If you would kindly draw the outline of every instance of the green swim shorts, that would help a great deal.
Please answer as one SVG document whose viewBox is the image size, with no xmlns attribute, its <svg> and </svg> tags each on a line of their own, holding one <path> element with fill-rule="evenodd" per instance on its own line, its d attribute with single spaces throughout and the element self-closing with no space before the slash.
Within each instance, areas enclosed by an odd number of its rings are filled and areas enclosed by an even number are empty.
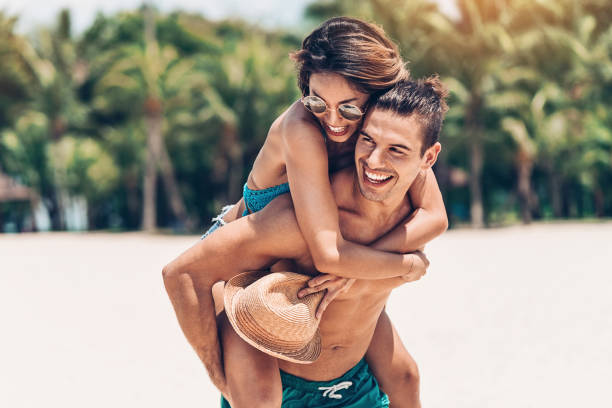
<svg viewBox="0 0 612 408">
<path fill-rule="evenodd" d="M 380 390 L 378 383 L 365 360 L 363 358 L 358 364 L 339 378 L 331 381 L 323 382 L 308 381 L 284 372 L 280 371 L 283 390 L 282 408 L 331 408 L 335 407 L 354 408 L 389 408 L 389 400 L 387 396 Z M 222 396 L 221 401 L 221 408 L 231 408 L 229 403 Z"/>
</svg>

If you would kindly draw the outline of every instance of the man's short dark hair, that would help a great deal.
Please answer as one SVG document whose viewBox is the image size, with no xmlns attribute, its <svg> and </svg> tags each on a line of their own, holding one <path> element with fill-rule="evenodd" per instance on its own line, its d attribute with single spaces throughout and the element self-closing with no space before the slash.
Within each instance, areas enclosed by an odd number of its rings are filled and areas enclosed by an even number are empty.
<svg viewBox="0 0 612 408">
<path fill-rule="evenodd" d="M 392 112 L 400 116 L 408 116 L 416 114 L 422 126 L 423 134 L 423 145 L 421 150 L 421 154 L 438 141 L 440 132 L 445 114 L 448 108 L 445 100 L 448 94 L 448 90 L 440 80 L 438 76 L 435 75 L 425 79 L 413 80 L 404 79 L 398 82 L 389 90 L 375 99 L 371 106 L 371 109 L 379 109 Z"/>
</svg>

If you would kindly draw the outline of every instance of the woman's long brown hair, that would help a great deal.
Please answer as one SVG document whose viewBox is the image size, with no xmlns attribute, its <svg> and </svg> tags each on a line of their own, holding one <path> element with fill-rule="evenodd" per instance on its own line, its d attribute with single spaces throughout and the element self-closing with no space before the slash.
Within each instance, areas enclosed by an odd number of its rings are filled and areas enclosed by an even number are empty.
<svg viewBox="0 0 612 408">
<path fill-rule="evenodd" d="M 409 74 L 401 57 L 397 46 L 386 35 L 382 28 L 370 23 L 358 19 L 347 17 L 335 17 L 325 22 L 304 39 L 301 49 L 290 54 L 291 58 L 295 61 L 298 69 L 298 83 L 303 95 L 309 95 L 309 80 L 312 73 L 332 72 L 342 76 L 359 91 L 373 96 L 388 89 L 401 79 L 408 78 Z"/>
</svg>

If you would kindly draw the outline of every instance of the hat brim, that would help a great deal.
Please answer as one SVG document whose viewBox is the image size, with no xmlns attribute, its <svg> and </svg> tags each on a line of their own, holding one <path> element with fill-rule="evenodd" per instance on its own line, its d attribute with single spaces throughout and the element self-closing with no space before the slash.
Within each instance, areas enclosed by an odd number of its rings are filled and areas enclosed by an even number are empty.
<svg viewBox="0 0 612 408">
<path fill-rule="evenodd" d="M 254 271 L 243 273 L 235 276 L 226 283 L 224 291 L 224 307 L 229 321 L 237 334 L 246 342 L 257 349 L 267 354 L 277 358 L 299 364 L 309 364 L 317 360 L 321 352 L 321 337 L 318 327 L 311 340 L 302 348 L 298 350 L 290 350 L 272 342 L 267 341 L 262 337 L 256 336 L 253 330 L 249 330 L 248 326 L 249 316 L 245 316 L 238 314 L 235 307 L 236 303 L 235 301 L 246 287 L 261 278 L 271 273 L 267 271 Z M 305 275 L 305 280 L 311 278 Z"/>
</svg>

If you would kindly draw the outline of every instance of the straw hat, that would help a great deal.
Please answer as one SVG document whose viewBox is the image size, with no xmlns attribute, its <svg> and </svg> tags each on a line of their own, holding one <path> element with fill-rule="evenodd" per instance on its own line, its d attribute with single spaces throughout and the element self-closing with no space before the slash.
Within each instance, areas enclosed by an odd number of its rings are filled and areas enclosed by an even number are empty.
<svg viewBox="0 0 612 408">
<path fill-rule="evenodd" d="M 275 357 L 296 363 L 306 364 L 314 362 L 319 356 L 321 351 L 321 337 L 318 329 L 319 319 L 315 319 L 315 311 L 323 296 L 323 292 L 318 292 L 299 299 L 296 294 L 304 287 L 311 276 L 288 272 L 276 272 L 258 271 L 243 273 L 232 278 L 226 284 L 224 294 L 224 304 L 227 316 L 236 333 L 244 340 L 257 349 Z"/>
</svg>

